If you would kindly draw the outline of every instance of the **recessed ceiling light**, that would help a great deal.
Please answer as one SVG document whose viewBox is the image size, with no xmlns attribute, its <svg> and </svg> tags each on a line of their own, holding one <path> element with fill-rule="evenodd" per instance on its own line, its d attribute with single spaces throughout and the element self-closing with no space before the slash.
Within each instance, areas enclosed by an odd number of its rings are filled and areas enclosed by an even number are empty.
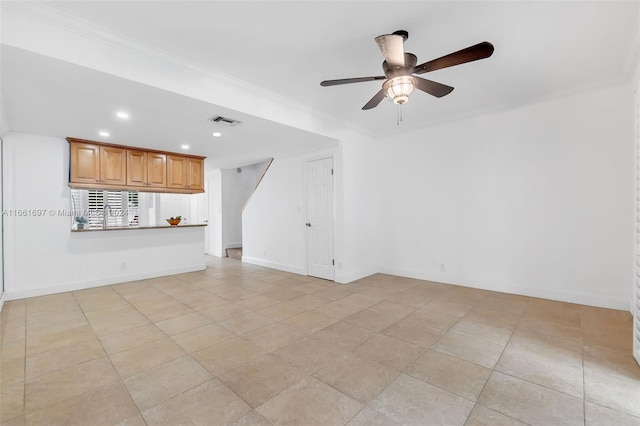
<svg viewBox="0 0 640 426">
<path fill-rule="evenodd" d="M 130 117 L 128 113 L 123 111 L 120 111 L 116 113 L 117 117 L 123 119 L 128 119 Z"/>
<path fill-rule="evenodd" d="M 189 145 L 185 144 L 182 144 L 181 147 L 183 150 L 188 150 L 190 148 Z"/>
<path fill-rule="evenodd" d="M 110 135 L 110 133 L 106 131 L 99 131 L 99 135 L 103 137 L 109 137 Z"/>
<path fill-rule="evenodd" d="M 222 136 L 222 133 L 220 132 L 214 132 L 211 134 L 215 137 L 219 137 Z"/>
</svg>

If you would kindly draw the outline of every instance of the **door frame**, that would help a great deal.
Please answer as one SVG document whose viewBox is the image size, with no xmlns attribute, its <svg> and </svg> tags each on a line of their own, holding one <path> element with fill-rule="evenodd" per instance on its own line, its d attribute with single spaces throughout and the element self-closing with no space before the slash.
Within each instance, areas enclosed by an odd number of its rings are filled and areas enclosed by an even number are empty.
<svg viewBox="0 0 640 426">
<path fill-rule="evenodd" d="M 336 263 L 335 259 L 336 249 L 335 239 L 336 233 L 335 231 L 336 227 L 336 158 L 335 154 L 331 153 L 329 154 L 323 154 L 304 158 L 303 171 L 304 181 L 303 183 L 304 187 L 303 191 L 304 195 L 303 206 L 303 219 L 306 223 L 308 218 L 307 203 L 308 198 L 307 187 L 307 166 L 309 162 L 327 159 L 332 159 L 333 170 L 332 187 L 332 225 L 331 229 L 332 237 L 332 249 L 334 262 L 333 269 L 333 276 L 331 281 L 335 282 L 336 270 Z M 305 264 L 304 268 L 306 276 L 309 276 L 309 252 L 308 248 L 309 240 L 308 233 L 305 228 L 304 238 L 305 244 Z M 304 226 L 303 222 L 300 226 Z"/>
</svg>

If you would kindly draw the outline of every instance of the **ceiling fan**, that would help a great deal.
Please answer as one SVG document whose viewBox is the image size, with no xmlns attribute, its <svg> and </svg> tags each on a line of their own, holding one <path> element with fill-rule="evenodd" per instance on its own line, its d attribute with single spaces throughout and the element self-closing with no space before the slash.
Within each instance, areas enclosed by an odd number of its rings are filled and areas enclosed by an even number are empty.
<svg viewBox="0 0 640 426">
<path fill-rule="evenodd" d="M 385 76 L 363 77 L 321 81 L 323 87 L 378 80 L 384 80 L 381 90 L 361 109 L 365 110 L 374 109 L 386 96 L 396 104 L 401 105 L 408 101 L 410 95 L 415 88 L 436 97 L 442 97 L 450 93 L 455 88 L 419 77 L 414 74 L 421 74 L 490 57 L 493 53 L 494 49 L 493 45 L 486 41 L 424 63 L 417 65 L 417 57 L 413 54 L 404 52 L 403 44 L 408 38 L 408 31 L 400 30 L 390 34 L 378 36 L 375 39 L 385 59 L 382 65 Z"/>
</svg>

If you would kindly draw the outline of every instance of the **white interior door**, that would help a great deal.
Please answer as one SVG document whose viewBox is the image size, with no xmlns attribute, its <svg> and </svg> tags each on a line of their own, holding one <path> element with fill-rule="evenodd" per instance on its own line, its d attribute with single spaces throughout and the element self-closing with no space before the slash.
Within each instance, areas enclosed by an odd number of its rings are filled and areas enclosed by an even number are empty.
<svg viewBox="0 0 640 426">
<path fill-rule="evenodd" d="M 306 201 L 307 255 L 307 267 L 308 275 L 330 280 L 334 280 L 334 224 L 333 171 L 333 157 L 318 160 L 308 161 L 306 165 Z"/>
</svg>

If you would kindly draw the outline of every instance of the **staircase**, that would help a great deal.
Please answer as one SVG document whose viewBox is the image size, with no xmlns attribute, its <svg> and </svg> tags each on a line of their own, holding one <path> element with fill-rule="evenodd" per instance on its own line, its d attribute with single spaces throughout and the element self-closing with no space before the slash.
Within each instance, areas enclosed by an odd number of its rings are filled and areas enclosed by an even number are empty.
<svg viewBox="0 0 640 426">
<path fill-rule="evenodd" d="M 238 248 L 230 248 L 226 249 L 226 253 L 227 257 L 234 258 L 232 259 L 242 260 L 242 247 Z"/>
</svg>

